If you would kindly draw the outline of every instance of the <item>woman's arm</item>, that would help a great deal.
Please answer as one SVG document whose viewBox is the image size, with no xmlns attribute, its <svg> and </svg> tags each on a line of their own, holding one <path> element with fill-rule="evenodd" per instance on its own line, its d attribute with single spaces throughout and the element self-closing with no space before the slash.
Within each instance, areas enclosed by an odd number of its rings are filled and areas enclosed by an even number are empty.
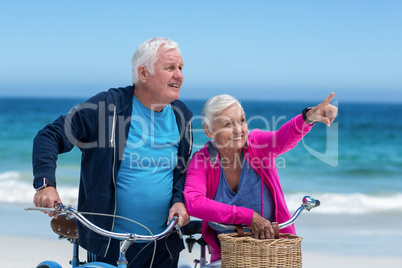
<svg viewBox="0 0 402 268">
<path fill-rule="evenodd" d="M 248 227 L 251 223 L 253 218 L 253 210 L 251 209 L 224 204 L 213 200 L 216 189 L 216 183 L 219 183 L 219 178 L 213 178 L 217 171 L 208 163 L 209 160 L 199 153 L 195 153 L 190 162 L 187 172 L 184 194 L 186 207 L 190 215 L 199 218 L 203 220 L 229 224 L 246 224 Z"/>
<path fill-rule="evenodd" d="M 308 124 L 303 120 L 303 116 L 300 114 L 284 124 L 278 130 L 274 131 L 262 131 L 257 129 L 252 131 L 249 136 L 248 145 L 251 149 L 252 148 L 257 157 L 275 157 L 288 151 L 294 148 L 297 144 L 311 129 L 313 125 Z"/>
<path fill-rule="evenodd" d="M 311 129 L 315 122 L 320 122 L 325 123 L 328 127 L 333 122 L 337 115 L 337 108 L 329 103 L 334 96 L 333 91 L 324 101 L 316 106 L 309 109 L 305 116 L 305 120 L 302 114 L 295 117 L 283 125 L 276 131 L 254 131 L 254 134 L 248 143 L 254 148 L 259 149 L 264 149 L 263 152 L 272 152 L 276 156 L 284 153 L 294 148 L 297 144 Z"/>
<path fill-rule="evenodd" d="M 263 152 L 272 152 L 276 156 L 286 152 L 294 148 L 297 144 L 311 129 L 316 122 L 321 122 L 329 126 L 333 122 L 337 115 L 337 108 L 329 103 L 335 95 L 332 92 L 323 102 L 308 110 L 304 116 L 301 114 L 293 118 L 282 126 L 276 131 L 256 131 L 249 143 L 255 148 L 259 149 L 269 148 Z"/>
</svg>

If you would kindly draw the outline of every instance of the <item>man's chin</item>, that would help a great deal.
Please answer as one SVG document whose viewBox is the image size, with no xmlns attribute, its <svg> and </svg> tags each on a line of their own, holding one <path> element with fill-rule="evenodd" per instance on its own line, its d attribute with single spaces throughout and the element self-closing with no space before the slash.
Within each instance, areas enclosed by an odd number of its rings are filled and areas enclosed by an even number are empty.
<svg viewBox="0 0 402 268">
<path fill-rule="evenodd" d="M 171 101 L 171 102 L 176 100 L 179 99 L 179 90 L 178 92 L 173 92 L 172 95 L 171 93 L 169 97 Z"/>
</svg>

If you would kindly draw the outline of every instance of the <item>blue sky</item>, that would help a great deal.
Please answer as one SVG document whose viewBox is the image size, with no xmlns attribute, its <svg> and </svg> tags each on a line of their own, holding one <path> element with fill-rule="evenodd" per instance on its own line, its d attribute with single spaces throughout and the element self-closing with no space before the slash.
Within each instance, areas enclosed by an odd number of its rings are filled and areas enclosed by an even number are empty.
<svg viewBox="0 0 402 268">
<path fill-rule="evenodd" d="M 314 0 L 272 1 L 97 1 L 2 1 L 0 12 L 0 96 L 88 97 L 112 87 L 125 86 L 131 84 L 131 58 L 137 46 L 147 39 L 156 36 L 169 37 L 180 44 L 184 61 L 184 83 L 181 94 L 182 98 L 206 99 L 217 94 L 228 93 L 240 99 L 322 100 L 333 90 L 336 94 L 335 98 L 340 101 L 402 101 L 402 1 L 339 0 L 335 1 Z"/>
</svg>

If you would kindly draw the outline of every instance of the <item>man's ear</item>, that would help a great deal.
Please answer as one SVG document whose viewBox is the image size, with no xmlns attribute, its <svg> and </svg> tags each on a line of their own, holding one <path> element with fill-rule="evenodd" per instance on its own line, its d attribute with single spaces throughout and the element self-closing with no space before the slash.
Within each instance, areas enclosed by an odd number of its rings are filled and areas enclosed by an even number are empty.
<svg viewBox="0 0 402 268">
<path fill-rule="evenodd" d="M 147 69 L 144 65 L 139 65 L 141 66 L 138 66 L 137 70 L 139 78 L 142 83 L 144 83 L 148 80 L 149 74 L 148 70 Z"/>
</svg>

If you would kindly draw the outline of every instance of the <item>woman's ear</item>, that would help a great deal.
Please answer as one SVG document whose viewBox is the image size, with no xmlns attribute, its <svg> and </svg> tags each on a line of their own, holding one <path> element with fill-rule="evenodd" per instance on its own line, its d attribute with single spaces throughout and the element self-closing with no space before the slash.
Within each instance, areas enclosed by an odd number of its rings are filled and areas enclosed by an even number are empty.
<svg viewBox="0 0 402 268">
<path fill-rule="evenodd" d="M 147 69 L 144 65 L 140 65 L 137 69 L 138 74 L 139 78 L 143 84 L 144 83 L 148 80 L 149 73 Z"/>
<path fill-rule="evenodd" d="M 203 125 L 204 132 L 207 137 L 211 139 L 213 139 L 213 133 L 211 128 L 205 125 Z"/>
</svg>

